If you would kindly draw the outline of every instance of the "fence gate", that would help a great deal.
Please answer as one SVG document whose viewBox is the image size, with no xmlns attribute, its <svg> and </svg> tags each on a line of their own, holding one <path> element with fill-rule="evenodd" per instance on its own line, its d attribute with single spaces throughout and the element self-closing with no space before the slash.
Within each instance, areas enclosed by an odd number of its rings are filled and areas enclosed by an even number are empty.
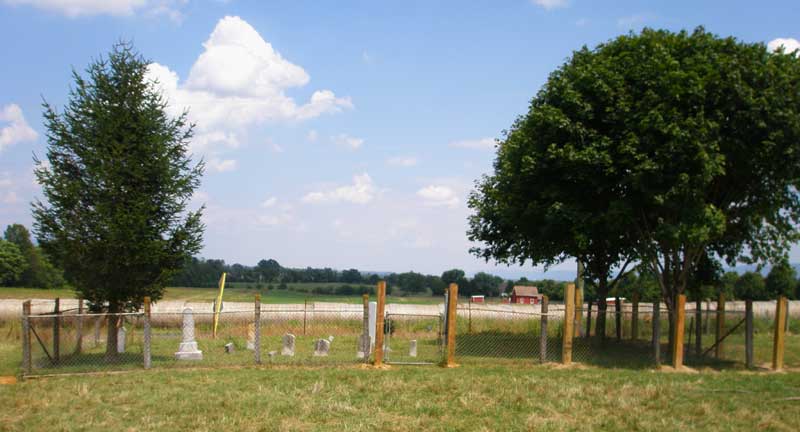
<svg viewBox="0 0 800 432">
<path fill-rule="evenodd" d="M 384 329 L 385 333 L 384 354 L 384 362 L 391 364 L 429 365 L 438 364 L 442 361 L 444 355 L 443 332 L 443 317 L 438 314 L 402 314 L 395 313 L 386 315 Z"/>
</svg>

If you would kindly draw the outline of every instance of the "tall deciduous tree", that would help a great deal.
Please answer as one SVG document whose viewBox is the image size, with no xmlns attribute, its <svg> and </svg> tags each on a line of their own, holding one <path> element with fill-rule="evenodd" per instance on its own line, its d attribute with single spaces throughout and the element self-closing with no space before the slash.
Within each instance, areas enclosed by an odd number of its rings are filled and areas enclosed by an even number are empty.
<svg viewBox="0 0 800 432">
<path fill-rule="evenodd" d="M 146 295 L 157 301 L 162 297 L 165 284 L 189 257 L 199 251 L 204 227 L 200 219 L 202 210 L 188 211 L 188 203 L 202 176 L 203 163 L 194 164 L 186 150 L 193 131 L 184 114 L 174 118 L 166 113 L 167 102 L 147 76 L 148 63 L 126 42 L 114 46 L 109 55 L 90 64 L 84 76 L 73 71 L 74 85 L 62 114 L 45 102 L 44 112 L 48 144 L 47 155 L 48 165 L 37 162 L 36 176 L 43 189 L 45 201 L 34 202 L 35 232 L 40 244 L 65 270 L 67 276 L 78 292 L 95 307 L 114 313 L 139 307 Z M 109 325 L 107 354 L 114 355 L 116 344 L 116 329 Z"/>
<path fill-rule="evenodd" d="M 25 258 L 20 251 L 17 245 L 9 241 L 0 239 L 0 284 L 5 285 L 12 285 L 17 283 L 26 266 Z"/>
<path fill-rule="evenodd" d="M 483 179 L 469 204 L 477 211 L 471 220 L 470 237 L 488 244 L 476 253 L 502 261 L 525 260 L 546 264 L 560 261 L 564 255 L 581 256 L 579 245 L 608 242 L 613 246 L 586 259 L 588 272 L 593 261 L 624 262 L 624 258 L 635 257 L 653 269 L 668 307 L 673 309 L 675 296 L 684 292 L 697 262 L 704 254 L 713 253 L 729 261 L 758 262 L 782 257 L 799 234 L 795 228 L 800 217 L 800 60 L 794 54 L 770 53 L 763 43 L 747 44 L 732 38 L 720 38 L 700 28 L 691 33 L 648 30 L 620 37 L 593 49 L 582 48 L 549 77 L 547 84 L 532 101 L 529 113 L 518 120 L 499 147 L 494 175 Z"/>
<path fill-rule="evenodd" d="M 788 260 L 782 260 L 773 265 L 765 280 L 765 287 L 767 294 L 771 299 L 775 299 L 781 296 L 793 297 L 798 283 L 797 278 L 797 274 L 794 268 L 789 264 Z"/>
</svg>

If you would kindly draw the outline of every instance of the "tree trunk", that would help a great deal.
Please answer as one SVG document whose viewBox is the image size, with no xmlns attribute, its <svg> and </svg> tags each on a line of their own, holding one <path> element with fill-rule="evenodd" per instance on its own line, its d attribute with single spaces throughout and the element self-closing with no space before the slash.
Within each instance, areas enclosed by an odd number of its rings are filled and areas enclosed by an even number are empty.
<svg viewBox="0 0 800 432">
<path fill-rule="evenodd" d="M 109 313 L 107 317 L 107 334 L 106 357 L 109 358 L 116 357 L 117 353 L 117 346 L 118 324 L 119 317 L 116 314 L 120 311 L 116 304 L 109 304 Z"/>
<path fill-rule="evenodd" d="M 600 278 L 597 291 L 598 301 L 598 312 L 596 322 L 596 326 L 595 335 L 601 342 L 605 342 L 606 336 L 606 322 L 607 304 L 606 300 L 608 293 L 608 284 L 607 280 Z"/>
</svg>

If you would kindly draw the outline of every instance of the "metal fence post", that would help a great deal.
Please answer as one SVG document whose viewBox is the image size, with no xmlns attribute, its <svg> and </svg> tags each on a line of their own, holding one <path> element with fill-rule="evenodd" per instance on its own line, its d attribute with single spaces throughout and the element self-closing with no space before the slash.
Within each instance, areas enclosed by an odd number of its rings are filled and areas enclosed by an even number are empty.
<svg viewBox="0 0 800 432">
<path fill-rule="evenodd" d="M 682 294 L 677 296 L 677 299 L 675 307 L 675 320 L 672 349 L 672 366 L 677 369 L 683 367 L 684 347 L 685 310 L 686 296 Z"/>
<path fill-rule="evenodd" d="M 753 347 L 753 330 L 754 332 L 753 323 L 753 301 L 749 299 L 745 303 L 746 308 L 745 313 L 745 344 L 746 366 L 748 368 L 754 368 Z"/>
<path fill-rule="evenodd" d="M 447 318 L 447 357 L 445 367 L 451 368 L 458 366 L 455 362 L 456 336 L 457 303 L 458 297 L 458 285 L 452 282 L 449 286 Z"/>
<path fill-rule="evenodd" d="M 721 293 L 718 298 L 716 314 L 717 323 L 716 321 L 715 341 L 716 345 L 715 352 L 715 358 L 718 359 L 721 357 L 723 349 L 723 344 L 721 339 L 723 335 L 725 322 L 725 295 Z"/>
<path fill-rule="evenodd" d="M 144 369 L 149 369 L 151 366 L 151 300 L 149 296 L 144 296 L 144 304 L 143 345 Z"/>
<path fill-rule="evenodd" d="M 702 301 L 699 297 L 695 303 L 695 355 L 699 357 L 702 353 L 702 324 L 703 320 L 702 313 Z"/>
<path fill-rule="evenodd" d="M 541 309 L 540 326 L 540 363 L 547 363 L 547 353 L 548 335 L 547 331 L 548 323 L 548 308 L 549 300 L 548 296 L 544 295 L 542 297 Z"/>
<path fill-rule="evenodd" d="M 583 282 L 582 277 L 579 281 L 579 285 L 576 287 L 575 294 L 575 309 L 576 307 L 574 330 L 574 337 L 581 337 L 583 329 L 582 323 L 583 307 L 584 292 L 583 294 Z"/>
<path fill-rule="evenodd" d="M 587 303 L 587 315 L 586 326 L 585 335 L 587 338 L 591 337 L 592 315 L 593 302 L 590 299 Z"/>
<path fill-rule="evenodd" d="M 615 327 L 616 338 L 618 342 L 622 340 L 622 316 L 621 303 L 621 299 L 617 296 L 615 299 Z"/>
<path fill-rule="evenodd" d="M 58 363 L 60 359 L 60 298 L 56 298 L 54 307 L 53 330 L 53 362 Z"/>
<path fill-rule="evenodd" d="M 23 302 L 22 315 L 22 360 L 22 364 L 23 374 L 31 374 L 32 362 L 30 328 L 31 300 L 27 300 Z"/>
<path fill-rule="evenodd" d="M 776 308 L 774 333 L 773 356 L 773 360 L 772 364 L 773 370 L 781 370 L 784 365 L 785 335 L 785 331 L 787 304 L 788 302 L 786 297 L 780 296 L 777 301 Z"/>
<path fill-rule="evenodd" d="M 254 359 L 256 364 L 261 364 L 261 297 L 260 293 L 255 294 L 254 307 Z"/>
<path fill-rule="evenodd" d="M 377 285 L 377 300 L 376 323 L 376 330 L 375 355 L 374 366 L 379 367 L 383 366 L 384 330 L 385 308 L 386 282 L 384 281 L 379 281 Z"/>
<path fill-rule="evenodd" d="M 570 283 L 566 285 L 564 299 L 565 304 L 563 330 L 562 355 L 562 364 L 570 364 L 572 361 L 572 346 L 574 330 L 573 328 L 574 322 L 575 306 L 574 302 L 575 298 L 575 285 Z"/>
<path fill-rule="evenodd" d="M 639 292 L 634 292 L 632 296 L 632 311 L 631 334 L 631 340 L 637 340 L 639 336 Z"/>
<path fill-rule="evenodd" d="M 80 354 L 82 351 L 83 324 L 83 299 L 79 297 L 78 302 L 78 314 L 76 326 L 76 343 L 75 354 Z"/>
<path fill-rule="evenodd" d="M 656 366 L 660 366 L 661 362 L 661 358 L 660 349 L 661 348 L 660 341 L 661 326 L 660 321 L 660 301 L 656 300 L 653 304 L 652 309 L 652 323 L 653 327 L 652 334 L 652 338 L 654 358 L 654 362 Z"/>
</svg>

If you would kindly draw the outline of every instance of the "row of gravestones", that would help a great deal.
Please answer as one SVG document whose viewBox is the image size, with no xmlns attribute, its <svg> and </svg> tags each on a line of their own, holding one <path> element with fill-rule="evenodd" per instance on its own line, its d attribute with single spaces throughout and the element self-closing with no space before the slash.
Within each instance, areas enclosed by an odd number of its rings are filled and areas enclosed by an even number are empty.
<svg viewBox="0 0 800 432">
<path fill-rule="evenodd" d="M 198 348 L 195 339 L 195 328 L 192 309 L 186 307 L 183 312 L 182 341 L 179 346 L 179 350 L 174 354 L 177 360 L 202 360 L 202 352 Z M 319 339 L 315 341 L 313 356 L 318 357 L 323 357 L 329 354 L 334 337 L 329 335 L 328 339 Z M 295 356 L 295 335 L 288 333 L 283 335 L 281 356 Z M 367 339 L 370 339 L 370 351 L 372 347 L 370 335 L 360 335 L 359 340 L 357 358 L 362 359 L 369 355 L 362 348 L 368 345 Z M 248 336 L 247 349 L 255 350 L 255 334 L 254 327 L 251 323 L 248 329 Z M 409 357 L 417 357 L 417 340 L 410 340 Z M 120 347 L 119 342 L 121 339 L 121 352 L 124 352 L 125 337 L 124 328 L 120 328 L 122 339 L 118 334 L 118 351 Z M 230 354 L 233 350 L 233 344 L 227 344 L 224 349 Z M 268 352 L 271 359 L 278 353 Z M 384 350 L 389 351 L 389 347 L 384 347 Z"/>
</svg>

